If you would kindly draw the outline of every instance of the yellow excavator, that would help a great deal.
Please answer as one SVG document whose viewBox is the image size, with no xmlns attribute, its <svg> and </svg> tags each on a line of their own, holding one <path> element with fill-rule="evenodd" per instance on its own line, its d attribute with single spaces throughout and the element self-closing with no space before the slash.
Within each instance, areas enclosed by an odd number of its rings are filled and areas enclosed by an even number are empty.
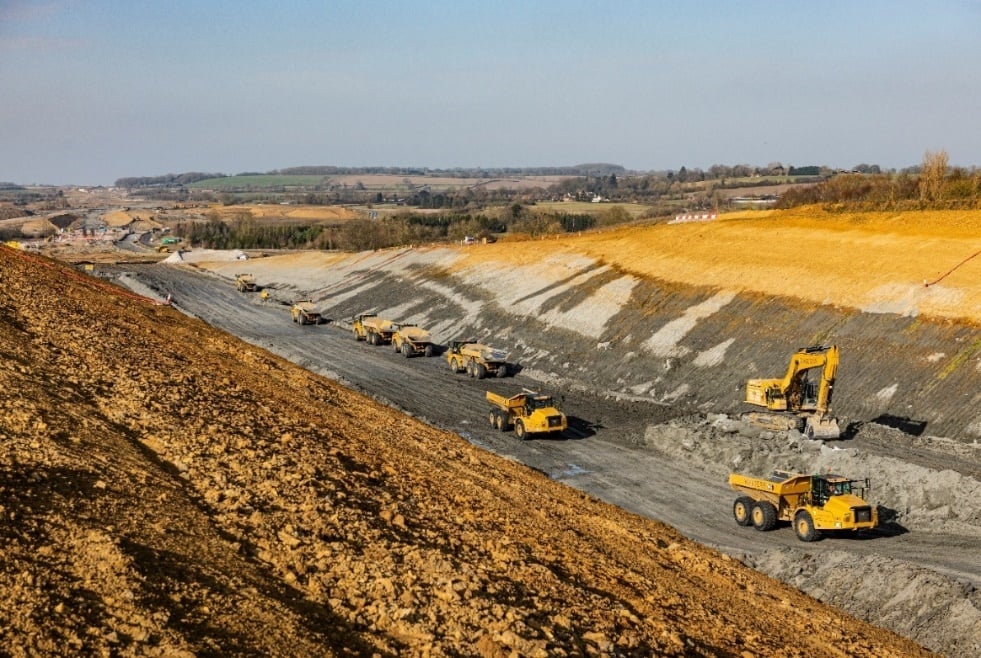
<svg viewBox="0 0 981 658">
<path fill-rule="evenodd" d="M 835 345 L 825 346 L 818 345 L 800 349 L 792 355 L 785 377 L 777 379 L 752 379 L 747 381 L 745 403 L 764 408 L 768 411 L 753 411 L 742 414 L 742 419 L 754 425 L 768 429 L 779 430 L 797 429 L 810 438 L 821 439 L 838 439 L 841 433 L 837 420 L 831 414 L 831 400 L 839 359 L 839 350 Z"/>
</svg>

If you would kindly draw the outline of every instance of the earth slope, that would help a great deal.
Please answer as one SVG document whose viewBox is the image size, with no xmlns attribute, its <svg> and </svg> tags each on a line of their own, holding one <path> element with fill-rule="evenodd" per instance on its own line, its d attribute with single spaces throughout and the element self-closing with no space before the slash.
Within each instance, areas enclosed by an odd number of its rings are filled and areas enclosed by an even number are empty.
<svg viewBox="0 0 981 658">
<path fill-rule="evenodd" d="M 0 585 L 6 603 L 0 611 L 0 652 L 13 655 L 539 655 L 908 656 L 925 654 L 917 645 L 850 617 L 682 537 L 666 526 L 624 512 L 470 445 L 458 436 L 429 427 L 171 309 L 152 305 L 60 266 L 0 248 L 0 384 L 6 396 L 0 423 Z"/>
</svg>

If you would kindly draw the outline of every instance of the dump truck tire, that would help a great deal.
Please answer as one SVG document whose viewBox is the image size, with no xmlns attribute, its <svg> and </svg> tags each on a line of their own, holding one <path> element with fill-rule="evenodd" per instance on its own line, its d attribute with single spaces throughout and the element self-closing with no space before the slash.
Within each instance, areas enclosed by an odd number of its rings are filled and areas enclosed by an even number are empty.
<svg viewBox="0 0 981 658">
<path fill-rule="evenodd" d="M 801 541 L 808 542 L 815 541 L 821 537 L 821 533 L 816 529 L 811 515 L 805 510 L 801 510 L 796 515 L 794 519 L 794 529 L 797 536 Z"/>
<path fill-rule="evenodd" d="M 777 515 L 775 507 L 771 503 L 764 501 L 759 501 L 752 507 L 751 514 L 752 525 L 759 531 L 767 531 L 771 530 L 775 527 L 777 519 Z"/>
<path fill-rule="evenodd" d="M 473 362 L 468 362 L 466 366 L 466 372 L 469 377 L 473 377 L 474 375 Z"/>
<path fill-rule="evenodd" d="M 434 350 L 432 345 L 427 345 L 425 349 L 425 356 L 428 357 L 432 357 L 434 354 Z"/>
<path fill-rule="evenodd" d="M 528 435 L 525 427 L 522 421 L 519 419 L 516 420 L 514 425 L 515 433 L 518 439 L 522 440 L 526 439 Z"/>
<path fill-rule="evenodd" d="M 506 365 L 502 364 L 497 370 L 496 377 L 501 378 L 506 377 L 508 373 L 508 369 Z"/>
<path fill-rule="evenodd" d="M 486 367 L 482 364 L 477 363 L 474 367 L 474 376 L 478 379 L 483 379 L 486 377 L 487 373 Z"/>
<path fill-rule="evenodd" d="M 752 524 L 751 512 L 753 505 L 753 499 L 744 496 L 736 499 L 733 505 L 733 515 L 737 524 L 741 526 L 748 526 Z"/>
<path fill-rule="evenodd" d="M 496 422 L 496 428 L 502 432 L 506 432 L 509 428 L 509 423 L 504 413 L 498 412 Z"/>
<path fill-rule="evenodd" d="M 497 428 L 498 417 L 498 413 L 495 409 L 489 412 L 489 420 L 491 428 Z"/>
<path fill-rule="evenodd" d="M 404 356 L 408 359 L 412 354 L 412 350 L 411 346 L 407 343 L 403 343 L 401 347 L 401 351 Z"/>
</svg>

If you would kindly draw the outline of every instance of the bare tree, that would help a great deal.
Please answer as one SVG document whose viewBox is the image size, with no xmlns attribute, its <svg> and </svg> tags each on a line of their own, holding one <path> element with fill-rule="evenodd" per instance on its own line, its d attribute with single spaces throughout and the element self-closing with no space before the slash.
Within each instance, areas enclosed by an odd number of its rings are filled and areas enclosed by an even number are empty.
<svg viewBox="0 0 981 658">
<path fill-rule="evenodd" d="M 920 196 L 923 201 L 935 202 L 940 200 L 943 196 L 945 179 L 948 167 L 948 153 L 942 149 L 940 151 L 934 152 L 927 151 L 924 156 L 919 181 Z"/>
</svg>

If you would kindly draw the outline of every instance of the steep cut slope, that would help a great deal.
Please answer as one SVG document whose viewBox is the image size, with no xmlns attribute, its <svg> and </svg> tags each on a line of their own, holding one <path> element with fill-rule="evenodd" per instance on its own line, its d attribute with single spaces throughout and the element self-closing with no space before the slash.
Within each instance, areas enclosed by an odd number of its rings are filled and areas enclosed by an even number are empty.
<svg viewBox="0 0 981 658">
<path fill-rule="evenodd" d="M 879 420 L 965 441 L 981 438 L 981 237 L 981 213 L 913 213 L 898 216 L 803 213 L 739 213 L 711 223 L 647 226 L 553 239 L 451 248 L 439 247 L 346 254 L 292 254 L 254 260 L 248 265 L 263 284 L 281 288 L 283 295 L 313 296 L 333 318 L 346 318 L 369 307 L 396 318 L 419 323 L 444 342 L 468 333 L 502 346 L 539 379 L 569 386 L 586 381 L 591 389 L 714 411 L 735 412 L 741 408 L 741 385 L 747 378 L 782 376 L 791 352 L 804 345 L 835 342 L 843 349 L 834 409 L 848 424 Z M 203 261 L 200 266 L 229 277 L 241 264 Z M 192 252 L 186 259 L 208 259 Z"/>
<path fill-rule="evenodd" d="M 0 388 L 5 396 L 0 425 L 0 530 L 2 534 L 0 652 L 13 654 L 222 655 L 625 655 L 924 655 L 914 644 L 846 616 L 684 538 L 660 524 L 625 513 L 400 414 L 165 307 L 152 306 L 68 274 L 65 268 L 0 248 Z"/>
</svg>

